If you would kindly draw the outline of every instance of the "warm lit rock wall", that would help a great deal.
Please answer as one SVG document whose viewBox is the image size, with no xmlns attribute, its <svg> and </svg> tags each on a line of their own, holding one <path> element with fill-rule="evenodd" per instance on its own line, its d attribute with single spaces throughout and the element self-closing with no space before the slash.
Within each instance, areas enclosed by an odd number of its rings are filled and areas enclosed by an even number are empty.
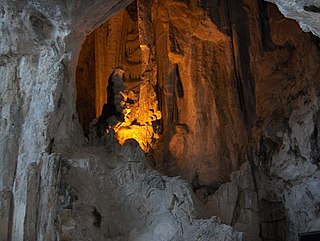
<svg viewBox="0 0 320 241">
<path fill-rule="evenodd" d="M 319 55 L 317 39 L 302 32 L 294 22 L 283 18 L 276 8 L 261 1 L 240 1 L 232 2 L 210 1 L 201 1 L 197 4 L 191 2 L 169 1 L 153 4 L 153 27 L 155 34 L 156 57 L 159 70 L 159 93 L 163 115 L 164 140 L 162 145 L 168 145 L 162 149 L 168 150 L 164 165 L 170 165 L 170 158 L 172 158 L 178 173 L 192 181 L 198 172 L 200 184 L 218 183 L 227 179 L 229 174 L 248 158 L 247 144 L 255 140 L 263 131 L 277 133 L 277 128 L 284 129 L 276 124 L 267 130 L 269 118 L 277 113 L 283 118 L 288 118 L 294 99 L 308 88 L 308 92 L 316 91 Z"/>
<path fill-rule="evenodd" d="M 128 87 L 131 88 L 135 85 L 139 85 L 141 70 L 139 63 L 141 62 L 141 52 L 136 54 L 130 52 L 139 52 L 139 39 L 137 22 L 132 20 L 127 10 L 122 10 L 100 26 L 93 32 L 87 36 L 85 41 L 82 46 L 78 62 L 76 79 L 77 87 L 77 105 L 80 116 L 80 121 L 84 129 L 88 129 L 90 123 L 94 118 L 100 116 L 103 106 L 107 101 L 107 92 L 108 80 L 115 68 L 120 67 L 125 71 L 125 78 L 128 83 Z M 82 121 L 82 116 L 92 117 L 89 123 Z M 93 105 L 94 110 L 85 106 L 89 104 Z M 92 86 L 88 91 L 86 86 Z M 132 83 L 134 79 L 137 83 Z"/>
<path fill-rule="evenodd" d="M 155 32 L 156 57 L 159 70 L 159 96 L 161 96 L 161 108 L 163 115 L 163 131 L 164 139 L 161 147 L 157 151 L 162 155 L 163 163 L 158 164 L 173 174 L 179 174 L 191 181 L 194 180 L 200 184 L 217 185 L 227 180 L 230 173 L 238 168 L 244 157 L 242 155 L 246 147 L 247 138 L 246 127 L 252 125 L 249 113 L 254 117 L 254 97 L 251 81 L 250 86 L 238 82 L 242 79 L 236 79 L 236 71 L 241 71 L 235 62 L 240 60 L 235 54 L 232 39 L 229 35 L 219 30 L 206 14 L 204 9 L 193 3 L 183 3 L 179 1 L 162 1 L 153 7 L 155 8 L 153 16 Z M 237 91 L 238 84 L 243 84 L 246 89 L 240 90 L 241 97 Z M 243 100 L 240 104 L 239 97 Z"/>
<path fill-rule="evenodd" d="M 163 129 L 164 137 L 162 151 L 166 151 L 159 166 L 173 174 L 180 173 L 198 186 L 202 184 L 217 184 L 227 180 L 231 171 L 237 169 L 241 163 L 247 160 L 239 171 L 232 174 L 230 184 L 225 184 L 209 201 L 213 204 L 229 200 L 231 213 L 226 213 L 223 220 L 246 232 L 248 239 L 257 240 L 260 233 L 263 240 L 297 240 L 297 233 L 319 229 L 319 147 L 318 126 L 319 40 L 305 34 L 293 23 L 284 19 L 270 6 L 265 8 L 262 1 L 200 1 L 198 6 L 192 1 L 154 1 L 144 1 L 145 16 L 140 15 L 141 19 L 149 19 L 144 29 L 153 28 L 156 38 L 145 37 L 158 68 L 159 93 L 163 115 Z M 11 1 L 1 0 L 0 5 L 0 115 L 0 240 L 55 240 L 59 235 L 57 219 L 59 197 L 69 197 L 61 189 L 62 157 L 54 152 L 68 152 L 70 146 L 80 145 L 84 140 L 76 112 L 75 76 L 80 50 L 84 37 L 121 9 L 125 8 L 131 1 Z M 314 20 L 302 23 L 304 29 L 310 28 L 314 33 L 318 33 L 317 1 L 309 1 L 307 6 L 297 1 L 277 1 L 283 13 L 295 6 L 306 6 L 305 10 L 293 16 L 299 19 L 310 16 Z M 173 207 L 179 206 L 179 199 L 173 199 Z"/>
<path fill-rule="evenodd" d="M 318 119 L 319 47 L 319 39 L 303 32 L 295 22 L 284 18 L 274 6 L 260 1 L 200 1 L 197 5 L 191 1 L 162 1 L 153 5 L 153 28 L 155 32 L 156 57 L 159 70 L 158 84 L 163 118 L 163 139 L 156 152 L 156 158 L 164 160 L 155 164 L 161 169 L 170 174 L 179 174 L 191 181 L 195 188 L 201 188 L 202 184 L 216 185 L 229 179 L 229 174 L 245 161 L 244 171 L 232 175 L 231 180 L 238 188 L 230 191 L 232 198 L 225 195 L 228 189 L 222 188 L 210 202 L 215 206 L 221 203 L 230 203 L 226 210 L 234 210 L 227 219 L 238 230 L 247 232 L 249 240 L 297 240 L 299 232 L 319 229 L 318 195 L 319 175 Z M 225 212 L 220 210 L 212 213 L 218 215 Z"/>
<path fill-rule="evenodd" d="M 158 122 L 161 118 L 161 113 L 159 110 L 156 90 L 157 80 L 157 66 L 154 60 L 154 50 L 149 48 L 145 41 L 150 35 L 149 31 L 145 36 L 144 26 L 144 22 L 138 20 L 138 15 L 137 2 L 135 1 L 126 8 L 112 17 L 88 36 L 83 44 L 78 63 L 76 80 L 77 86 L 77 109 L 79 113 L 79 118 L 84 130 L 88 134 L 90 124 L 95 117 L 104 118 L 106 122 L 111 122 L 112 114 L 107 118 L 108 113 L 102 113 L 103 106 L 112 100 L 112 92 L 107 92 L 115 69 L 122 69 L 123 75 L 120 80 L 124 87 L 118 95 L 121 100 L 119 104 L 123 106 L 122 110 L 124 118 L 122 121 L 118 120 L 112 125 L 105 123 L 102 133 L 106 131 L 106 126 L 113 126 L 117 138 L 122 145 L 128 139 L 132 138 L 138 141 L 141 147 L 147 153 L 159 137 L 158 132 Z M 94 129 L 101 121 L 97 124 L 91 123 Z M 109 114 L 113 111 L 109 109 Z"/>
</svg>

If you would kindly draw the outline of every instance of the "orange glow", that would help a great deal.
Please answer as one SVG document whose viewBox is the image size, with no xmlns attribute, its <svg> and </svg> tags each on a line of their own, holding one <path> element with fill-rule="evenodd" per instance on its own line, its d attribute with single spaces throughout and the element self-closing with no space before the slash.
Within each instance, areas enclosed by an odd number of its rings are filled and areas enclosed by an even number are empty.
<svg viewBox="0 0 320 241">
<path fill-rule="evenodd" d="M 126 103 L 126 107 L 124 111 L 125 117 L 124 121 L 117 124 L 114 128 L 115 134 L 116 132 L 116 137 L 121 145 L 128 139 L 134 139 L 138 142 L 140 146 L 144 151 L 144 152 L 148 152 L 153 143 L 158 139 L 159 139 L 159 135 L 155 131 L 152 125 L 152 122 L 161 119 L 161 112 L 157 110 L 157 101 L 153 99 L 149 99 L 150 91 L 149 95 L 141 95 L 141 91 L 143 93 L 146 88 L 146 85 L 140 85 L 140 98 L 139 100 L 131 90 L 128 94 L 122 93 L 122 94 Z M 127 98 L 135 100 L 133 104 L 129 104 L 126 102 Z M 138 124 L 131 124 L 136 123 Z"/>
<path fill-rule="evenodd" d="M 127 140 L 130 139 L 134 139 L 138 142 L 140 146 L 144 151 L 144 152 L 148 152 L 151 146 L 154 139 L 158 139 L 160 137 L 155 133 L 154 132 L 152 126 L 147 125 L 145 126 L 132 125 L 132 126 L 125 127 L 119 128 L 116 132 L 116 137 L 121 145 Z"/>
<path fill-rule="evenodd" d="M 159 138 L 157 131 L 157 121 L 162 118 L 158 105 L 157 96 L 155 89 L 157 82 L 157 67 L 154 63 L 153 54 L 153 50 L 142 41 L 144 37 L 139 28 L 137 11 L 135 2 L 128 7 L 112 17 L 89 35 L 85 48 L 81 57 L 81 65 L 78 72 L 79 80 L 78 88 L 84 98 L 83 104 L 81 104 L 82 109 L 85 107 L 90 110 L 91 115 L 87 115 L 87 111 L 81 111 L 81 115 L 82 123 L 86 124 L 86 131 L 88 136 L 90 123 L 94 117 L 99 118 L 102 114 L 103 107 L 108 102 L 108 94 L 115 94 L 115 99 L 113 104 L 117 105 L 116 112 L 121 115 L 121 118 L 116 118 L 114 114 L 109 110 L 109 114 L 114 116 L 108 116 L 104 127 L 113 128 L 117 139 L 122 144 L 128 139 L 136 139 L 143 151 L 148 152 L 152 146 Z M 113 83 L 112 91 L 108 93 L 108 86 L 109 82 L 113 77 L 125 87 L 120 90 L 117 85 Z M 119 112 L 123 110 L 124 121 L 117 123 L 117 121 L 122 120 L 122 116 Z M 123 73 L 116 73 L 117 77 L 114 76 L 116 69 L 121 69 Z"/>
</svg>

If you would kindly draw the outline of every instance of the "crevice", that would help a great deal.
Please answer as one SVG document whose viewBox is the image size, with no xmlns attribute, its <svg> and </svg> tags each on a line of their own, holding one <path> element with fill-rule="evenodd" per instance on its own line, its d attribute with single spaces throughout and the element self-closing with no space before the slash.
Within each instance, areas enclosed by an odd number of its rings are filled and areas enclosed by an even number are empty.
<svg viewBox="0 0 320 241">
<path fill-rule="evenodd" d="M 47 147 L 46 150 L 47 154 L 49 155 L 53 153 L 54 143 L 54 138 L 51 138 L 50 142 Z"/>
<path fill-rule="evenodd" d="M 269 17 L 267 11 L 267 3 L 263 0 L 258 0 L 259 12 L 259 19 L 260 29 L 259 27 L 262 42 L 262 46 L 264 51 L 273 51 L 275 48 L 276 47 L 272 40 L 272 38 L 270 32 L 270 28 Z"/>
<path fill-rule="evenodd" d="M 93 226 L 97 227 L 98 228 L 102 227 L 101 226 L 102 217 L 100 213 L 97 209 L 98 208 L 94 207 L 93 208 L 92 214 L 94 218 Z"/>
<path fill-rule="evenodd" d="M 313 5 L 307 5 L 303 7 L 305 11 L 316 13 L 320 13 L 320 7 Z"/>
<path fill-rule="evenodd" d="M 228 22 L 231 30 L 230 32 L 232 52 L 235 72 L 235 80 L 238 93 L 239 102 L 239 106 L 243 114 L 244 119 L 246 127 L 252 127 L 254 124 L 256 116 L 255 109 L 255 104 L 256 102 L 254 80 L 251 73 L 250 67 L 250 59 L 248 47 L 250 44 L 247 22 L 247 15 L 245 14 L 241 4 L 237 3 L 236 5 L 228 0 L 227 5 Z M 233 14 L 234 9 L 237 9 L 237 15 Z"/>
</svg>

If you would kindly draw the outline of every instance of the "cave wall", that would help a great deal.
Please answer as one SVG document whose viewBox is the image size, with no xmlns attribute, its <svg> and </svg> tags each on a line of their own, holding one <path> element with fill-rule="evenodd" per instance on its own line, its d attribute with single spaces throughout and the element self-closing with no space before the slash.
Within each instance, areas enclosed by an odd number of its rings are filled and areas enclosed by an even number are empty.
<svg viewBox="0 0 320 241">
<path fill-rule="evenodd" d="M 51 153 L 58 149 L 66 149 L 74 145 L 81 145 L 84 139 L 77 118 L 75 107 L 75 71 L 82 42 L 86 31 L 91 31 L 120 9 L 125 7 L 131 1 L 93 1 L 89 2 L 79 1 L 66 2 L 62 1 L 53 2 L 49 1 L 0 1 L 0 8 L 0 63 L 1 88 L 0 107 L 1 119 L 0 130 L 1 134 L 0 147 L 0 205 L 1 209 L 0 222 L 0 240 L 54 240 L 57 235 L 57 231 L 55 227 L 56 204 L 58 200 L 54 198 L 58 192 L 59 157 Z"/>
<path fill-rule="evenodd" d="M 285 19 L 274 6 L 260 1 L 243 1 L 243 7 L 246 18 L 248 31 L 248 49 L 250 64 L 250 71 L 254 81 L 256 105 L 256 119 L 254 124 L 248 131 L 249 141 L 249 148 L 246 155 L 247 162 L 237 171 L 230 175 L 231 183 L 220 187 L 218 191 L 208 199 L 209 210 L 215 210 L 212 214 L 220 214 L 234 226 L 236 230 L 244 231 L 248 234 L 246 240 L 298 240 L 298 233 L 320 229 L 319 222 L 318 208 L 319 166 L 317 136 L 317 124 L 319 105 L 319 39 L 309 34 L 305 34 L 294 21 Z M 210 13 L 212 20 L 219 25 L 219 19 L 215 19 L 218 14 Z M 222 206 L 229 203 L 226 208 L 217 210 L 217 206 Z M 213 8 L 204 4 L 208 11 Z"/>
<path fill-rule="evenodd" d="M 209 184 L 222 182 L 228 179 L 229 174 L 249 158 L 248 144 L 257 143 L 262 134 L 275 136 L 279 129 L 285 129 L 283 122 L 289 118 L 296 98 L 306 92 L 313 93 L 317 91 L 319 65 L 318 40 L 310 35 L 303 33 L 296 23 L 283 18 L 276 8 L 261 1 L 239 1 L 233 3 L 217 1 L 209 2 L 204 1 L 197 4 L 192 2 L 168 1 L 154 7 L 154 16 L 156 39 L 155 43 L 159 69 L 159 88 L 161 93 L 165 144 L 169 150 L 168 159 L 172 156 L 180 173 L 190 180 L 198 173 L 201 183 Z M 268 128 L 271 116 L 279 116 L 279 123 L 274 123 Z"/>
<path fill-rule="evenodd" d="M 157 61 L 159 68 L 159 94 L 162 100 L 164 146 L 159 152 L 164 153 L 163 149 L 168 151 L 164 156 L 162 165 L 170 167 L 173 174 L 179 173 L 190 181 L 194 179 L 201 184 L 219 184 L 227 180 L 230 173 L 237 169 L 242 157 L 237 155 L 245 148 L 246 142 L 245 122 L 240 111 L 236 89 L 236 83 L 232 80 L 235 72 L 233 62 L 231 38 L 219 30 L 210 20 L 203 10 L 193 3 L 183 3 L 179 1 L 163 1 L 157 5 L 154 15 L 156 41 Z M 230 131 L 236 128 L 239 132 Z"/>
<path fill-rule="evenodd" d="M 320 22 L 319 18 L 320 6 L 320 2 L 317 0 L 305 1 L 307 0 L 296 0 L 292 1 L 280 0 L 268 0 L 268 2 L 271 2 L 277 5 L 282 14 L 288 18 L 290 18 L 298 22 L 300 27 L 306 32 L 311 32 L 316 36 L 320 37 Z"/>
<path fill-rule="evenodd" d="M 318 62 L 319 56 L 319 39 L 303 33 L 295 22 L 284 19 L 272 5 L 267 7 L 270 20 L 270 27 L 271 39 L 275 46 L 274 54 L 265 58 L 270 57 L 277 60 L 274 66 L 259 70 L 266 78 L 260 82 L 260 109 L 259 120 L 264 120 L 262 126 L 262 134 L 257 140 L 257 131 L 254 135 L 256 139 L 255 143 L 259 143 L 256 154 L 256 163 L 258 167 L 258 172 L 271 177 L 271 183 L 262 180 L 258 180 L 261 209 L 273 206 L 275 210 L 282 206 L 286 209 L 286 213 L 271 217 L 265 214 L 262 218 L 262 233 L 266 240 L 277 238 L 284 240 L 288 239 L 285 234 L 287 229 L 292 230 L 290 239 L 297 240 L 297 233 L 316 230 L 320 229 L 319 222 L 318 205 L 319 169 L 317 124 L 318 120 L 319 100 L 319 66 Z M 283 72 L 283 76 L 272 74 L 273 78 L 285 91 L 276 90 L 264 84 L 271 79 L 271 73 L 279 72 Z M 281 227 L 273 236 L 267 231 L 270 227 L 274 229 L 276 226 Z M 268 112 L 264 107 L 268 100 L 271 107 Z M 275 191 L 265 190 L 265 182 Z M 271 87 L 276 83 L 269 81 Z M 274 214 L 282 213 L 275 211 Z M 275 221 L 268 223 L 271 219 Z M 267 88 L 273 91 L 266 91 Z"/>
<path fill-rule="evenodd" d="M 101 121 L 104 118 L 110 123 L 102 128 L 104 133 L 107 126 L 112 127 L 118 140 L 122 144 L 128 139 L 132 138 L 138 141 L 141 147 L 145 152 L 149 151 L 152 145 L 159 139 L 157 123 L 161 117 L 161 113 L 158 107 L 158 102 L 155 88 L 157 81 L 157 66 L 153 62 L 150 57 L 152 53 L 144 43 L 145 36 L 142 33 L 143 23 L 138 24 L 138 16 L 137 1 L 134 1 L 125 9 L 119 12 L 104 23 L 86 37 L 86 41 L 83 44 L 78 63 L 76 80 L 77 88 L 77 109 L 79 113 L 80 121 L 87 136 L 91 127 L 91 137 L 94 136 L 94 129 Z M 124 87 L 119 95 L 122 100 L 120 104 L 122 106 L 123 120 L 112 121 L 112 114 L 109 117 L 101 117 L 109 115 L 102 111 L 104 106 L 108 104 L 109 97 L 107 92 L 110 82 L 113 78 L 116 69 L 121 69 L 123 76 L 119 78 Z M 87 106 L 93 106 L 95 111 L 91 108 L 87 108 Z M 93 120 L 98 117 L 100 121 Z M 90 86 L 90 92 L 86 91 Z M 101 143 L 98 139 L 96 143 Z M 90 76 L 86 75 L 88 72 Z"/>
<path fill-rule="evenodd" d="M 237 188 L 239 195 L 234 194 L 236 200 L 240 200 L 231 215 L 238 217 L 238 226 L 247 225 L 239 229 L 252 231 L 253 223 L 258 223 L 263 229 L 265 240 L 275 240 L 275 236 L 269 236 L 276 228 L 286 233 L 278 234 L 279 240 L 297 240 L 297 233 L 319 228 L 319 220 L 318 97 L 318 40 L 310 35 L 303 34 L 299 28 L 289 21 L 284 19 L 269 6 L 264 10 L 254 1 L 238 1 L 239 8 L 233 7 L 233 18 L 246 15 L 245 21 L 232 20 L 236 26 L 231 30 L 229 25 L 221 24 L 227 22 L 225 12 L 230 9 L 220 5 L 218 1 L 202 2 L 201 6 L 191 2 L 169 4 L 173 11 L 169 14 L 165 8 L 169 2 L 155 2 L 159 8 L 155 8 L 152 1 L 144 1 L 140 18 L 144 20 L 145 56 L 153 60 L 145 65 L 150 66 L 157 62 L 159 84 L 164 95 L 161 105 L 164 116 L 163 125 L 168 140 L 162 142 L 173 151 L 170 161 L 159 165 L 171 167 L 173 174 L 180 170 L 186 178 L 194 179 L 195 171 L 190 173 L 183 161 L 185 156 L 189 158 L 187 164 L 198 172 L 200 184 L 217 183 L 227 180 L 229 173 L 249 158 L 246 146 L 250 144 L 248 150 L 253 150 L 254 162 L 243 164 L 241 170 L 232 174 L 231 181 Z M 81 145 L 84 140 L 77 118 L 75 76 L 80 50 L 84 37 L 121 9 L 125 8 L 131 1 L 96 1 L 87 2 L 79 1 L 64 2 L 34 1 L 0 1 L 0 36 L 1 116 L 0 129 L 2 135 L 0 141 L 0 236 L 2 240 L 54 240 L 59 235 L 55 220 L 60 184 L 61 156 L 53 153 L 67 151 L 72 145 Z M 217 166 L 212 166 L 197 155 L 198 162 L 193 162 L 192 156 L 197 151 L 193 144 L 204 152 L 208 152 L 212 161 L 218 162 Z M 240 78 L 251 75 L 238 64 L 250 57 L 250 73 L 254 80 L 254 89 L 250 80 Z M 212 146 L 203 142 L 204 130 L 196 129 L 201 124 L 207 124 L 208 135 L 218 138 L 209 140 Z M 221 86 L 227 88 L 218 99 L 213 101 L 208 89 L 215 90 Z M 211 100 L 212 111 L 208 113 L 206 105 L 198 106 L 196 100 Z M 225 81 L 207 82 L 208 76 L 226 76 Z M 260 25 L 271 28 L 270 38 L 260 33 Z M 279 6 L 297 6 L 295 1 L 279 2 Z M 203 58 L 208 52 L 213 53 L 215 59 Z M 220 156 L 225 160 L 220 163 L 212 158 Z M 177 11 L 186 18 L 180 20 L 176 18 Z M 270 215 L 260 212 L 264 209 L 273 210 Z M 219 9 L 220 15 L 209 13 L 213 9 Z M 229 137 L 230 143 L 223 143 L 222 137 Z M 269 25 L 260 18 L 269 17 Z M 240 48 L 250 38 L 248 47 Z M 255 124 L 249 137 L 247 130 Z M 306 13 L 314 19 L 317 13 Z M 156 33 L 155 44 L 150 33 Z M 219 73 L 208 73 L 209 67 Z M 258 17 L 258 12 L 265 11 L 265 15 Z M 310 22 L 310 27 L 317 29 L 317 25 Z M 243 24 L 247 29 L 239 34 Z M 252 109 L 254 99 L 258 108 Z M 218 65 L 222 58 L 226 65 Z M 185 93 L 190 93 L 191 99 L 186 98 Z M 267 46 L 260 48 L 264 40 Z M 196 86 L 199 80 L 204 86 Z M 283 89 L 277 89 L 278 83 Z M 182 108 L 186 107 L 188 111 L 184 112 Z M 231 130 L 240 130 L 236 134 Z M 204 29 L 205 34 L 197 29 Z M 189 42 L 182 42 L 185 37 Z M 227 81 L 232 76 L 233 82 Z M 221 103 L 229 103 L 225 107 Z M 206 122 L 211 118 L 214 122 Z"/>
<path fill-rule="evenodd" d="M 89 35 L 83 43 L 79 57 L 79 61 L 77 66 L 76 75 L 77 101 L 76 106 L 79 119 L 80 123 L 83 127 L 84 133 L 87 137 L 89 134 L 89 128 L 90 124 L 94 118 L 96 118 L 96 76 L 95 45 L 95 40 L 94 35 Z"/>
<path fill-rule="evenodd" d="M 163 116 L 159 126 L 161 139 L 154 149 L 154 166 L 170 175 L 180 175 L 192 182 L 217 188 L 221 183 L 228 181 L 231 172 L 237 170 L 248 158 L 252 142 L 256 143 L 266 128 L 267 119 L 275 112 L 288 112 L 287 108 L 290 104 L 288 99 L 296 95 L 306 87 L 315 82 L 314 77 L 318 68 L 305 57 L 298 61 L 290 58 L 301 55 L 306 46 L 314 40 L 308 39 L 294 22 L 285 20 L 272 6 L 267 7 L 263 1 L 238 1 L 234 3 L 217 1 L 209 2 L 180 1 L 138 2 L 140 11 L 132 7 L 122 11 L 101 26 L 89 36 L 84 44 L 83 51 L 90 47 L 90 38 L 94 39 L 93 45 L 95 56 L 87 72 L 95 71 L 95 86 L 92 90 L 96 102 L 86 94 L 85 88 L 78 87 L 78 108 L 81 121 L 87 134 L 92 111 L 87 115 L 88 109 L 80 104 L 90 100 L 96 109 L 95 115 L 99 117 L 103 105 L 106 101 L 107 80 L 115 67 L 123 66 L 125 75 L 124 80 L 128 89 L 136 88 L 138 104 L 129 110 L 138 118 L 128 117 L 123 129 L 119 131 L 118 138 L 122 144 L 126 138 L 133 137 L 139 141 L 139 136 L 132 122 L 144 123 L 151 118 L 150 123 L 161 116 L 157 114 L 158 102 Z M 78 76 L 79 86 L 90 84 L 90 79 Z M 316 44 L 308 48 L 312 58 L 317 59 Z M 300 70 L 299 65 L 310 65 L 310 71 Z M 133 111 L 144 106 L 146 111 Z M 89 120 L 85 123 L 81 120 L 83 115 Z M 153 93 L 154 89 L 158 92 L 157 100 Z M 83 61 L 80 55 L 78 70 Z M 148 129 L 144 132 L 151 133 L 156 130 Z M 139 94 L 141 86 L 146 90 Z M 271 132 L 277 131 L 273 126 Z M 157 76 L 151 77 L 150 72 Z M 145 12 L 152 12 L 150 16 Z"/>
<path fill-rule="evenodd" d="M 226 220 L 237 230 L 247 232 L 247 240 L 298 240 L 298 233 L 319 229 L 318 202 L 319 169 L 317 124 L 319 104 L 318 94 L 319 86 L 319 39 L 303 32 L 295 22 L 284 18 L 275 6 L 259 1 L 213 1 L 209 2 L 177 1 L 163 1 L 148 5 L 153 12 L 150 28 L 154 30 L 155 39 L 156 59 L 158 67 L 158 86 L 162 113 L 163 139 L 155 154 L 158 159 L 157 168 L 171 175 L 179 174 L 191 182 L 199 195 L 206 203 L 206 194 L 221 183 L 231 179 L 231 183 L 222 187 L 219 191 L 208 197 L 209 211 L 218 216 L 230 213 Z M 229 174 L 243 163 L 241 170 Z M 228 202 L 227 208 L 217 210 L 217 206 L 221 207 Z M 202 188 L 204 184 L 211 188 Z"/>
</svg>

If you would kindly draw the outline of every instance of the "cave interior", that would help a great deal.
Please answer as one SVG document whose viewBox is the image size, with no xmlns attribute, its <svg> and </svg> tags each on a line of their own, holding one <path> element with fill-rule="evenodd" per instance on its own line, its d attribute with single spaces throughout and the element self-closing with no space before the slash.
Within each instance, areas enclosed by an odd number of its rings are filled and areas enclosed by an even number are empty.
<svg viewBox="0 0 320 241">
<path fill-rule="evenodd" d="M 210 208 L 208 197 L 216 192 L 222 184 L 230 182 L 233 172 L 237 171 L 245 163 L 249 163 L 251 176 L 254 184 L 253 192 L 258 192 L 257 170 L 270 177 L 272 170 L 272 155 L 282 148 L 284 131 L 290 132 L 290 119 L 294 110 L 302 98 L 305 104 L 312 103 L 312 94 L 319 89 L 319 39 L 311 34 L 303 32 L 295 21 L 285 18 L 273 4 L 258 0 L 236 1 L 188 1 L 167 0 L 153 3 L 148 15 L 136 0 L 86 36 L 80 54 L 76 71 L 77 102 L 76 103 L 79 119 L 90 145 L 102 145 L 111 140 L 106 137 L 113 134 L 122 146 L 129 139 L 135 139 L 147 156 L 148 164 L 165 175 L 172 176 L 180 176 L 191 184 L 197 197 Z M 264 197 L 258 197 L 258 208 L 261 221 L 252 229 L 259 230 L 258 234 L 254 234 L 247 240 L 256 240 L 257 236 L 263 240 L 286 240 L 286 234 L 291 227 L 286 214 L 279 210 L 285 209 L 282 201 L 272 201 Z M 230 221 L 222 220 L 228 224 L 233 225 L 243 217 L 240 211 Z M 314 150 L 311 159 L 319 165 L 318 151 Z M 262 212 L 264 208 L 272 210 L 272 215 Z M 237 230 L 246 231 L 246 227 L 238 225 Z"/>
</svg>

